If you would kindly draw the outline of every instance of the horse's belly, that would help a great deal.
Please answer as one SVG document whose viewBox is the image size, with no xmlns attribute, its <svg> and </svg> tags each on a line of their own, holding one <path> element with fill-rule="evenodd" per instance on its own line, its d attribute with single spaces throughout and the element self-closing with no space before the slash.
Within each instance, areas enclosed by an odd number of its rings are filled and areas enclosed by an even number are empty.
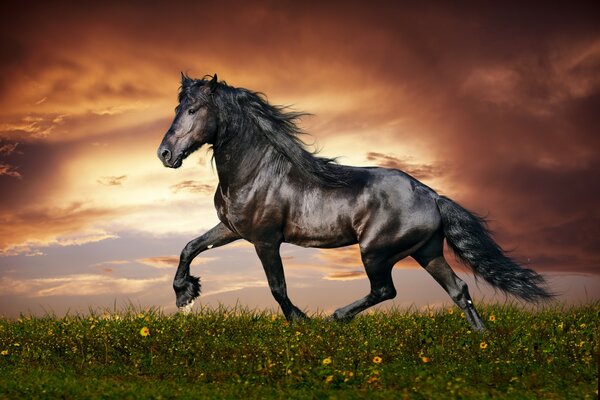
<svg viewBox="0 0 600 400">
<path fill-rule="evenodd" d="M 288 220 L 285 225 L 284 232 L 284 238 L 286 242 L 305 247 L 312 247 L 329 248 L 349 245 L 357 243 L 357 237 L 350 224 L 344 222 L 341 218 L 335 220 L 327 219 L 313 220 L 309 221 L 303 220 L 298 221 Z"/>
</svg>

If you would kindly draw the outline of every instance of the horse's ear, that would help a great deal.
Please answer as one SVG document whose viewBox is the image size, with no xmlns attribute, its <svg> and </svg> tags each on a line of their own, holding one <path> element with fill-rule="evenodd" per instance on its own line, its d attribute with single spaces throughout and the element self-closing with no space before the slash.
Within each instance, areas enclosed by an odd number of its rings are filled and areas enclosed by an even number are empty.
<svg viewBox="0 0 600 400">
<path fill-rule="evenodd" d="M 181 73 L 181 83 L 182 87 L 186 87 L 190 85 L 193 81 L 193 79 L 189 78 L 187 75 L 182 72 Z"/>
<path fill-rule="evenodd" d="M 213 76 L 213 77 L 209 83 L 209 88 L 211 93 L 213 93 L 216 91 L 218 84 L 218 78 L 216 72 Z"/>
</svg>

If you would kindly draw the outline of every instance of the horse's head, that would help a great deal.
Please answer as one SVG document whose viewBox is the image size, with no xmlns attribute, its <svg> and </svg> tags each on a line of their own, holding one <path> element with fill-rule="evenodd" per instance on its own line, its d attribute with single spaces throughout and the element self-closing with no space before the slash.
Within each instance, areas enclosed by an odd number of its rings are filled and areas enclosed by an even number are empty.
<svg viewBox="0 0 600 400">
<path fill-rule="evenodd" d="M 216 111 L 212 100 L 212 96 L 218 85 L 217 75 L 215 74 L 210 81 L 206 80 L 194 80 L 182 74 L 181 90 L 179 96 L 179 104 L 176 108 L 176 115 L 169 129 L 165 135 L 157 151 L 159 159 L 163 162 L 164 166 L 172 168 L 179 168 L 186 157 L 206 143 L 213 144 L 216 135 L 217 127 Z"/>
</svg>

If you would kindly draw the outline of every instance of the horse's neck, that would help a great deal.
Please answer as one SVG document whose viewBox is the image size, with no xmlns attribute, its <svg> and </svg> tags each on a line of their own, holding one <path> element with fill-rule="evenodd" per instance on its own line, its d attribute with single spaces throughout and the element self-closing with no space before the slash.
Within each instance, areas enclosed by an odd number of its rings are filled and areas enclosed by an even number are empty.
<svg viewBox="0 0 600 400">
<path fill-rule="evenodd" d="M 223 188 L 232 187 L 240 187 L 247 184 L 251 184 L 268 162 L 269 155 L 275 150 L 264 140 L 258 140 L 256 132 L 247 132 L 245 137 L 234 137 L 227 143 L 214 150 L 214 156 L 220 184 Z"/>
</svg>

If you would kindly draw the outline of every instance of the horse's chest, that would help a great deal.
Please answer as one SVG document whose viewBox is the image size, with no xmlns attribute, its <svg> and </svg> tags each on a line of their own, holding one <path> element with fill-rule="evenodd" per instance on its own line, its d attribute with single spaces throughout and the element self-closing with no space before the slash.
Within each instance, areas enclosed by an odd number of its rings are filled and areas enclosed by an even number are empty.
<svg viewBox="0 0 600 400">
<path fill-rule="evenodd" d="M 232 195 L 221 191 L 215 198 L 215 204 L 218 216 L 221 221 L 233 231 L 239 234 L 246 239 L 251 240 L 265 225 L 277 223 L 275 217 L 266 218 L 264 214 L 267 211 L 273 210 L 269 207 L 265 207 L 263 203 L 256 198 L 256 194 L 243 192 Z"/>
<path fill-rule="evenodd" d="M 233 201 L 230 197 L 222 195 L 217 199 L 215 199 L 215 205 L 219 219 L 231 229 L 236 232 L 241 233 L 240 229 L 247 224 L 247 209 L 241 203 Z"/>
</svg>

